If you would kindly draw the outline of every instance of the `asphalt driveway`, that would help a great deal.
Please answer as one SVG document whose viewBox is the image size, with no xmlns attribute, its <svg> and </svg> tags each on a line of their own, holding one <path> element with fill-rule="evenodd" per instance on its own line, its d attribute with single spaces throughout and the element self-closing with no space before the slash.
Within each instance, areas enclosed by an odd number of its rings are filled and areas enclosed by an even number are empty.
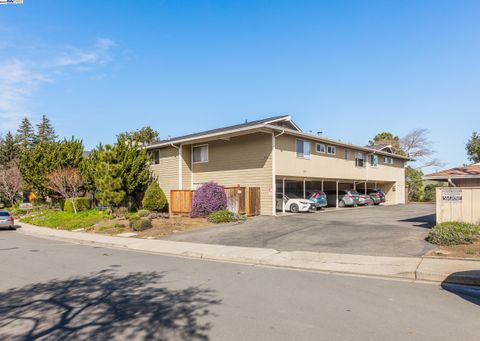
<svg viewBox="0 0 480 341">
<path fill-rule="evenodd" d="M 240 224 L 223 226 L 176 234 L 166 239 L 172 240 L 211 244 L 272 248 L 281 251 L 306 251 L 389 256 L 421 256 L 435 247 L 424 240 L 435 221 L 435 206 L 430 204 L 410 204 L 406 205 L 363 207 L 352 209 L 348 208 L 344 209 L 275 217 L 264 216 L 251 218 Z"/>
</svg>

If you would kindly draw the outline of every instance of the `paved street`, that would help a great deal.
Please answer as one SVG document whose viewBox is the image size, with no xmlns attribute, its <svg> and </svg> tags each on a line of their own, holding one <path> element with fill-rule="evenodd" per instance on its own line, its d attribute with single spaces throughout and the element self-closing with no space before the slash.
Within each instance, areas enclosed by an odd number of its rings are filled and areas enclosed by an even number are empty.
<svg viewBox="0 0 480 341">
<path fill-rule="evenodd" d="M 365 207 L 354 209 L 348 208 L 336 211 L 329 211 L 313 213 L 306 213 L 281 217 L 255 217 L 241 224 L 199 230 L 191 232 L 179 233 L 167 239 L 178 241 L 185 241 L 199 243 L 271 248 L 281 251 L 306 251 L 357 254 L 383 256 L 421 256 L 435 247 L 424 240 L 435 221 L 435 206 L 428 204 L 411 204 L 405 205 Z"/>
<path fill-rule="evenodd" d="M 136 252 L 72 244 L 26 236 L 13 231 L 0 231 L 0 252 L 2 259 L 0 266 L 0 340 L 33 339 L 85 339 L 108 340 L 114 339 L 209 340 L 424 340 L 477 340 L 480 327 L 480 292 L 460 287 L 434 285 L 341 276 L 162 256 Z"/>
</svg>

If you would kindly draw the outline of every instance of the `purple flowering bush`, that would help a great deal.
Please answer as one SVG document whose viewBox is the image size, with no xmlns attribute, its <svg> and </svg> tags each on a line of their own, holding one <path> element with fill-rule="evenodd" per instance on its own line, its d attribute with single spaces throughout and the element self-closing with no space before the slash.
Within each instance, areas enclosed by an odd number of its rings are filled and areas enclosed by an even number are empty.
<svg viewBox="0 0 480 341">
<path fill-rule="evenodd" d="M 190 214 L 191 217 L 207 217 L 210 213 L 226 209 L 227 205 L 227 198 L 224 189 L 224 187 L 213 182 L 210 182 L 203 185 L 196 190 L 193 196 L 192 203 L 192 208 Z"/>
</svg>

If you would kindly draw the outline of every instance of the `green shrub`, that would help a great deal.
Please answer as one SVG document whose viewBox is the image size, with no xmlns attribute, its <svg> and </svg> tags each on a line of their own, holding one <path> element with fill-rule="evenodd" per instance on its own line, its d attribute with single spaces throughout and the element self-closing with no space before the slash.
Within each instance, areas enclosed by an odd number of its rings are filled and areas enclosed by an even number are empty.
<svg viewBox="0 0 480 341">
<path fill-rule="evenodd" d="M 152 227 L 152 223 L 151 220 L 142 218 L 143 219 L 132 219 L 129 224 L 132 229 L 136 231 L 142 231 L 148 229 Z"/>
<path fill-rule="evenodd" d="M 139 217 L 142 218 L 148 217 L 151 212 L 150 211 L 145 209 L 142 209 L 137 212 Z"/>
<path fill-rule="evenodd" d="M 113 216 L 117 218 L 123 218 L 127 217 L 128 213 L 128 209 L 125 207 L 119 207 L 114 209 L 113 210 Z"/>
<path fill-rule="evenodd" d="M 164 211 L 167 206 L 167 200 L 165 194 L 156 181 L 153 181 L 149 186 L 146 191 L 143 198 L 142 203 L 142 207 L 147 210 L 154 211 Z"/>
<path fill-rule="evenodd" d="M 435 226 L 430 232 L 426 240 L 433 244 L 444 245 L 449 245 L 470 244 L 479 239 L 480 239 L 480 225 L 471 224 L 467 223 L 455 222 L 445 222 Z"/>
<path fill-rule="evenodd" d="M 54 210 L 46 210 L 37 212 L 20 219 L 23 222 L 39 226 L 50 227 L 58 229 L 62 229 L 71 230 L 81 228 L 87 228 L 92 226 L 104 219 L 110 217 L 101 211 L 91 210 L 79 212 L 76 214 L 69 212 Z"/>
<path fill-rule="evenodd" d="M 245 218 L 227 210 L 222 210 L 214 212 L 213 212 L 208 215 L 208 221 L 214 223 L 226 223 L 240 220 L 245 219 Z"/>
<path fill-rule="evenodd" d="M 90 209 L 91 207 L 91 200 L 88 198 L 84 197 L 80 197 L 75 199 L 74 199 L 77 212 L 85 211 Z M 64 209 L 62 209 L 66 212 L 74 212 L 71 199 L 66 199 L 64 205 Z"/>
</svg>

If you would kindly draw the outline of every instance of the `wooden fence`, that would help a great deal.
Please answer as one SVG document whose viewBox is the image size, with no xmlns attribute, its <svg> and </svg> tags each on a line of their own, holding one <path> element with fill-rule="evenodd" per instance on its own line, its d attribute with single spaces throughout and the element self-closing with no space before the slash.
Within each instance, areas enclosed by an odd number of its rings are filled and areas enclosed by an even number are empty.
<svg viewBox="0 0 480 341">
<path fill-rule="evenodd" d="M 191 209 L 192 203 L 192 199 L 194 191 L 188 190 L 170 190 L 170 210 L 172 213 L 183 214 L 189 213 Z"/>
<path fill-rule="evenodd" d="M 255 216 L 260 214 L 260 187 L 239 187 L 225 187 L 225 191 L 227 198 L 227 209 L 238 214 L 250 216 Z M 188 190 L 170 190 L 170 212 L 178 214 L 185 214 L 190 213 L 194 191 Z"/>
</svg>

